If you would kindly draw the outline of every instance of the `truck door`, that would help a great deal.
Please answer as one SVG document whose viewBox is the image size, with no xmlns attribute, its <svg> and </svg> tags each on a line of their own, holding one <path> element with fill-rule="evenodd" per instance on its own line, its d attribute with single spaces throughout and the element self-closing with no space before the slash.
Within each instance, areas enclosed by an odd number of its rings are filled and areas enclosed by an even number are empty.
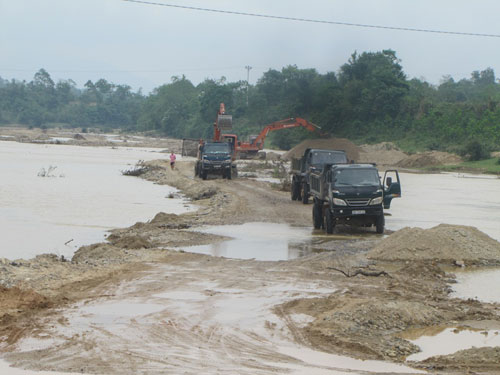
<svg viewBox="0 0 500 375">
<path fill-rule="evenodd" d="M 401 198 L 401 187 L 399 174 L 397 170 L 387 170 L 384 174 L 384 178 L 382 182 L 383 186 L 383 203 L 384 209 L 389 209 L 391 202 L 393 198 Z"/>
</svg>

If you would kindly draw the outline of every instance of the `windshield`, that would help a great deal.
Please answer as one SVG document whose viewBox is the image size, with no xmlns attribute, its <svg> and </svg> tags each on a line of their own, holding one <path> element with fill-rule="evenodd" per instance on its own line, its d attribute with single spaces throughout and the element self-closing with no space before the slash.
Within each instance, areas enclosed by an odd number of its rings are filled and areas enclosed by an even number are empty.
<svg viewBox="0 0 500 375">
<path fill-rule="evenodd" d="M 311 160 L 311 164 L 313 165 L 336 164 L 347 163 L 345 154 L 336 152 L 320 151 L 316 151 L 312 153 Z"/>
<path fill-rule="evenodd" d="M 334 186 L 378 186 L 380 182 L 378 172 L 374 169 L 344 169 L 336 172 L 334 176 Z"/>
<path fill-rule="evenodd" d="M 206 143 L 204 147 L 204 152 L 207 153 L 230 153 L 230 144 L 226 143 Z"/>
</svg>

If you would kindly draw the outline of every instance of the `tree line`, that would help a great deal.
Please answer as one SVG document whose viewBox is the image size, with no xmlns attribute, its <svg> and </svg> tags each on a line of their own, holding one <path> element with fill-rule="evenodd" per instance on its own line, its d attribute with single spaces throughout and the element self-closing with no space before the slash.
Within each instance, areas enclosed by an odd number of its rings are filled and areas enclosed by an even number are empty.
<svg viewBox="0 0 500 375">
<path fill-rule="evenodd" d="M 223 78 L 217 80 L 209 79 L 195 85 L 185 77 L 173 77 L 171 81 L 155 89 L 148 95 L 132 91 L 128 85 L 116 85 L 103 79 L 94 83 L 89 81 L 79 90 L 71 79 L 55 83 L 45 70 L 38 71 L 31 82 L 0 79 L 0 124 L 14 123 L 35 126 L 50 126 L 56 124 L 72 127 L 101 127 L 153 132 L 174 137 L 211 137 L 213 124 L 220 101 L 225 103 L 227 112 L 233 115 L 234 131 L 241 137 L 257 133 L 266 124 L 289 117 L 304 117 L 335 137 L 346 137 L 359 142 L 396 141 L 406 149 L 435 149 L 457 151 L 476 143 L 487 149 L 498 149 L 500 144 L 500 86 L 491 68 L 472 72 L 470 78 L 457 81 L 446 75 L 437 86 L 420 79 L 408 79 L 394 50 L 376 52 L 354 53 L 338 71 L 321 74 L 314 69 L 300 69 L 293 65 L 278 70 L 270 69 L 262 75 L 255 85 L 247 85 L 246 81 L 228 82 Z M 315 136 L 302 129 L 273 132 L 270 140 L 278 147 L 289 148 L 305 138 Z"/>
</svg>

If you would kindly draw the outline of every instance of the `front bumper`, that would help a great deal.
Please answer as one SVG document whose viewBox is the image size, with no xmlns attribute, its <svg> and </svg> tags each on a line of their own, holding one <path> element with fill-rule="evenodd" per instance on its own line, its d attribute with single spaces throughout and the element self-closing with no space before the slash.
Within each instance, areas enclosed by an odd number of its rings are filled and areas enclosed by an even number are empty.
<svg viewBox="0 0 500 375">
<path fill-rule="evenodd" d="M 335 206 L 331 209 L 332 214 L 333 212 L 334 217 L 341 218 L 351 218 L 363 216 L 378 216 L 383 215 L 383 209 L 381 205 L 374 206 L 362 206 L 358 207 L 342 206 Z"/>
<path fill-rule="evenodd" d="M 223 162 L 204 162 L 202 165 L 202 169 L 211 172 L 221 172 L 225 170 L 226 169 L 230 169 L 231 167 L 231 163 Z"/>
</svg>

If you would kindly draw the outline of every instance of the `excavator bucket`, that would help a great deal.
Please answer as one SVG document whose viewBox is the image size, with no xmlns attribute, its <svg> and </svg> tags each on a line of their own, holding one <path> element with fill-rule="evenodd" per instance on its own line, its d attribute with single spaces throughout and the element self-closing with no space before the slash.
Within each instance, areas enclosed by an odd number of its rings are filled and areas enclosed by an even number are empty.
<svg viewBox="0 0 500 375">
<path fill-rule="evenodd" d="M 217 119 L 217 125 L 220 130 L 224 133 L 230 130 L 232 130 L 232 115 L 222 114 L 218 114 Z"/>
</svg>

